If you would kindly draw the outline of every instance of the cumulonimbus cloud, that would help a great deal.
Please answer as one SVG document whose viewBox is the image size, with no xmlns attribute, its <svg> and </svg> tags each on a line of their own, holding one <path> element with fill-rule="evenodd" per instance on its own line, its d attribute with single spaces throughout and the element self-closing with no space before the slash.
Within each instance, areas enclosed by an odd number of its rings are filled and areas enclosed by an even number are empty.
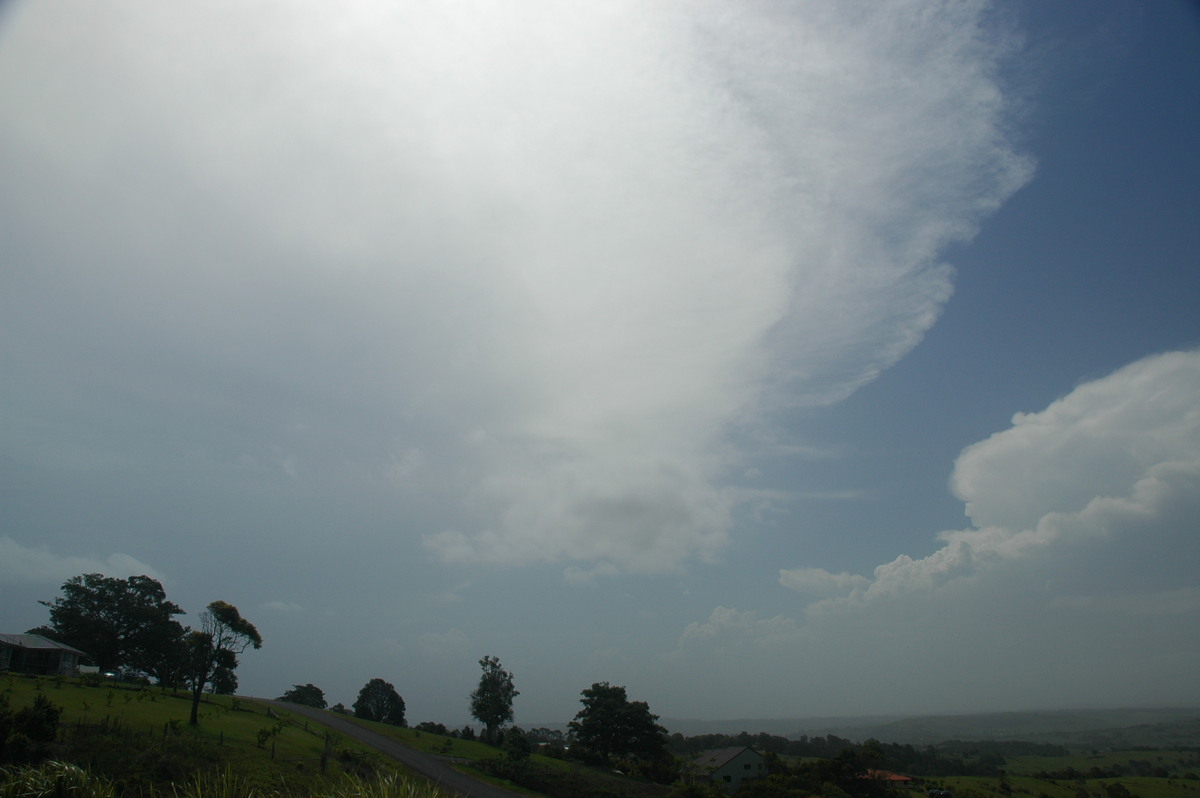
<svg viewBox="0 0 1200 798">
<path fill-rule="evenodd" d="M 11 267 L 22 296 L 6 323 L 78 382 L 63 392 L 36 378 L 12 402 L 21 417 L 89 412 L 89 435 L 38 443 L 35 457 L 73 462 L 130 453 L 140 462 L 186 453 L 205 475 L 217 466 L 262 478 L 369 481 L 412 496 L 427 550 L 450 562 L 580 562 L 601 569 L 664 572 L 727 545 L 740 495 L 730 484 L 754 455 L 748 432 L 781 407 L 834 402 L 872 378 L 919 342 L 952 292 L 951 269 L 937 259 L 1030 177 L 1030 163 L 1009 144 L 1010 106 L 998 76 L 1012 45 L 1006 31 L 988 26 L 984 3 L 849 3 L 827 6 L 720 3 L 669 5 L 522 3 L 359 4 L 335 14 L 317 2 L 182 6 L 130 1 L 118 15 L 83 4 L 20 6 L 0 73 L 0 113 L 6 218 L 27 259 Z"/>
</svg>

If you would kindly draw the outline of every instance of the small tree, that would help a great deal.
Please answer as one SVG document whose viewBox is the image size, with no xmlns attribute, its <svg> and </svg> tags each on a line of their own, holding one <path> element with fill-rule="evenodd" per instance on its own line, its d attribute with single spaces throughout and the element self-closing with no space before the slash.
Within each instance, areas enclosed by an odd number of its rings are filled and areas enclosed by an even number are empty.
<svg viewBox="0 0 1200 798">
<path fill-rule="evenodd" d="M 581 692 L 583 708 L 568 725 L 577 743 L 584 748 L 606 759 L 623 756 L 632 756 L 647 759 L 661 757 L 666 751 L 666 729 L 656 723 L 658 716 L 651 714 L 645 702 L 629 702 L 624 686 L 612 686 L 607 682 L 599 682 Z"/>
<path fill-rule="evenodd" d="M 190 632 L 184 641 L 184 670 L 192 692 L 192 704 L 189 724 L 198 726 L 198 713 L 201 697 L 206 684 L 219 674 L 219 681 L 224 685 L 228 685 L 233 671 L 237 666 L 237 655 L 249 647 L 261 648 L 262 638 L 252 623 L 242 617 L 236 607 L 223 601 L 216 601 L 209 604 L 206 612 L 201 615 L 201 630 Z"/>
<path fill-rule="evenodd" d="M 512 674 L 504 669 L 496 656 L 486 656 L 478 662 L 483 671 L 477 689 L 470 694 L 471 703 L 470 707 L 471 715 L 485 725 L 484 738 L 490 743 L 494 742 L 496 731 L 504 724 L 513 719 L 513 699 L 520 693 L 515 688 Z"/>
<path fill-rule="evenodd" d="M 303 685 L 295 685 L 276 700 L 285 702 L 321 708 L 325 708 L 327 704 L 323 691 L 310 683 Z"/>
<path fill-rule="evenodd" d="M 405 715 L 405 702 L 392 685 L 380 678 L 372 678 L 359 692 L 358 697 L 353 706 L 355 717 L 381 722 L 402 727 L 406 726 Z"/>
</svg>

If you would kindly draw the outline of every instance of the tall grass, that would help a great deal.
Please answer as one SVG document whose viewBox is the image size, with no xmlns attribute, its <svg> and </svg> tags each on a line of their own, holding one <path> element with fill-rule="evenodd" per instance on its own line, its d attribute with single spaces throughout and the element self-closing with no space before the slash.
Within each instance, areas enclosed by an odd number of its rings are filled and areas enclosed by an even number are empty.
<svg viewBox="0 0 1200 798">
<path fill-rule="evenodd" d="M 56 798 L 60 796 L 77 796 L 81 798 L 117 798 L 117 790 L 107 779 L 97 777 L 77 765 L 58 762 L 48 762 L 36 767 L 18 767 L 0 768 L 0 798 Z"/>
<path fill-rule="evenodd" d="M 450 798 L 449 794 L 422 781 L 391 775 L 369 780 L 347 775 L 340 784 L 317 793 L 296 793 L 283 786 L 277 789 L 258 786 L 229 769 L 220 772 L 196 775 L 187 782 L 151 791 L 150 795 L 159 798 L 294 798 L 301 795 L 305 798 Z M 76 765 L 58 762 L 47 762 L 37 766 L 0 768 L 0 798 L 118 798 L 118 789 L 112 781 Z"/>
</svg>

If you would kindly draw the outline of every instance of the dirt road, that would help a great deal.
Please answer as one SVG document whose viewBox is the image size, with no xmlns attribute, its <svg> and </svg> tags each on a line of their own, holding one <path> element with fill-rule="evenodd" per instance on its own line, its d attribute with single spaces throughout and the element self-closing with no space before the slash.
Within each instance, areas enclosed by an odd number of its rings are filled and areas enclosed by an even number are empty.
<svg viewBox="0 0 1200 798">
<path fill-rule="evenodd" d="M 453 769 L 443 759 L 429 755 L 403 745 L 375 732 L 358 725 L 348 718 L 307 706 L 262 699 L 265 704 L 273 706 L 281 712 L 308 717 L 399 761 L 412 771 L 421 775 L 438 785 L 441 789 L 472 798 L 518 798 L 518 794 L 476 780 Z"/>
</svg>

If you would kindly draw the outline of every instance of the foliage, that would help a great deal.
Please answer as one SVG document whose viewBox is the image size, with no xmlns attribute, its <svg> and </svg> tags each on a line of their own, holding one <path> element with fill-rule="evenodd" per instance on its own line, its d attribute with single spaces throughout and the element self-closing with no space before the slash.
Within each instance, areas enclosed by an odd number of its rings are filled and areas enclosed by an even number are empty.
<svg viewBox="0 0 1200 798">
<path fill-rule="evenodd" d="M 593 768 L 577 763 L 567 763 L 534 755 L 528 758 L 501 757 L 475 762 L 476 767 L 493 777 L 518 786 L 537 795 L 552 798 L 612 798 L 617 795 L 623 798 L 665 798 L 672 792 L 668 786 L 633 779 L 608 769 Z"/>
<path fill-rule="evenodd" d="M 569 725 L 576 744 L 606 760 L 616 757 L 629 757 L 652 759 L 664 756 L 666 752 L 666 730 L 656 723 L 658 716 L 651 714 L 645 702 L 628 700 L 625 687 L 611 685 L 607 682 L 598 682 L 581 692 L 583 708 Z"/>
<path fill-rule="evenodd" d="M 366 720 L 381 722 L 402 727 L 406 725 L 405 716 L 405 703 L 392 684 L 380 678 L 373 678 L 360 689 L 358 696 L 353 705 L 355 716 Z"/>
<path fill-rule="evenodd" d="M 864 743 L 864 747 L 848 748 L 832 759 L 800 760 L 789 766 L 778 761 L 773 762 L 768 777 L 745 782 L 737 793 L 742 798 L 773 798 L 796 795 L 818 795 L 824 798 L 881 798 L 889 794 L 889 788 L 879 780 L 867 777 L 873 747 Z"/>
<path fill-rule="evenodd" d="M 185 633 L 182 625 L 172 617 L 184 613 L 179 606 L 167 600 L 162 585 L 156 580 L 144 575 L 119 579 L 92 573 L 69 578 L 61 587 L 62 594 L 52 602 L 39 602 L 50 609 L 51 626 L 31 631 L 84 651 L 94 664 L 105 670 L 119 667 L 141 671 L 163 680 L 163 665 L 170 660 L 169 654 Z"/>
<path fill-rule="evenodd" d="M 914 746 L 910 744 L 886 743 L 870 740 L 860 744 L 834 735 L 809 737 L 804 735 L 791 739 L 771 734 L 742 732 L 736 735 L 708 734 L 685 737 L 676 733 L 669 738 L 670 749 L 678 755 L 693 758 L 703 751 L 733 747 L 751 747 L 761 753 L 792 757 L 833 758 L 845 751 L 870 746 L 874 758 L 870 768 L 900 772 L 915 776 L 993 776 L 1004 767 L 1009 756 L 1031 755 L 1043 757 L 1060 755 L 1066 752 L 1061 746 L 1017 741 L 947 741 L 934 745 Z"/>
<path fill-rule="evenodd" d="M 218 667 L 214 670 L 210 685 L 211 692 L 222 695 L 227 695 L 231 696 L 235 694 L 237 690 L 238 682 L 234 669 L 236 664 L 236 657 L 232 660 L 233 667 Z"/>
<path fill-rule="evenodd" d="M 525 731 L 532 742 L 564 747 L 568 744 L 567 736 L 562 730 L 543 727 L 535 727 Z"/>
<path fill-rule="evenodd" d="M 223 601 L 213 601 L 201 616 L 201 631 L 191 631 L 184 639 L 184 675 L 191 688 L 193 700 L 189 723 L 194 726 L 199 724 L 198 713 L 201 696 L 206 685 L 211 679 L 216 687 L 228 687 L 234 670 L 237 666 L 237 655 L 249 647 L 261 648 L 262 638 L 252 623 L 241 616 L 236 607 Z"/>
<path fill-rule="evenodd" d="M 485 725 L 485 740 L 494 741 L 497 729 L 513 719 L 513 699 L 520 693 L 515 688 L 512 674 L 503 668 L 498 658 L 493 656 L 486 656 L 478 661 L 483 672 L 477 687 L 470 695 L 470 707 L 471 715 Z"/>
<path fill-rule="evenodd" d="M 60 762 L 48 762 L 38 767 L 0 768 L 0 798 L 37 798 L 66 795 L 79 796 L 89 798 L 116 798 L 118 793 L 114 785 L 108 780 L 93 774 L 77 765 Z"/>
<path fill-rule="evenodd" d="M 532 743 L 524 731 L 518 727 L 513 727 L 505 733 L 502 748 L 506 757 L 511 760 L 519 761 L 528 759 L 532 752 Z"/>
<path fill-rule="evenodd" d="M 8 696 L 0 694 L 0 762 L 12 762 L 25 763 L 41 761 L 50 754 L 50 745 L 57 737 L 62 709 L 51 702 L 44 693 L 38 692 L 30 706 L 23 707 L 14 712 L 10 708 Z"/>
<path fill-rule="evenodd" d="M 323 690 L 309 683 L 304 685 L 294 684 L 292 689 L 287 691 L 276 700 L 285 702 L 315 707 L 324 709 L 327 705 Z"/>
</svg>

